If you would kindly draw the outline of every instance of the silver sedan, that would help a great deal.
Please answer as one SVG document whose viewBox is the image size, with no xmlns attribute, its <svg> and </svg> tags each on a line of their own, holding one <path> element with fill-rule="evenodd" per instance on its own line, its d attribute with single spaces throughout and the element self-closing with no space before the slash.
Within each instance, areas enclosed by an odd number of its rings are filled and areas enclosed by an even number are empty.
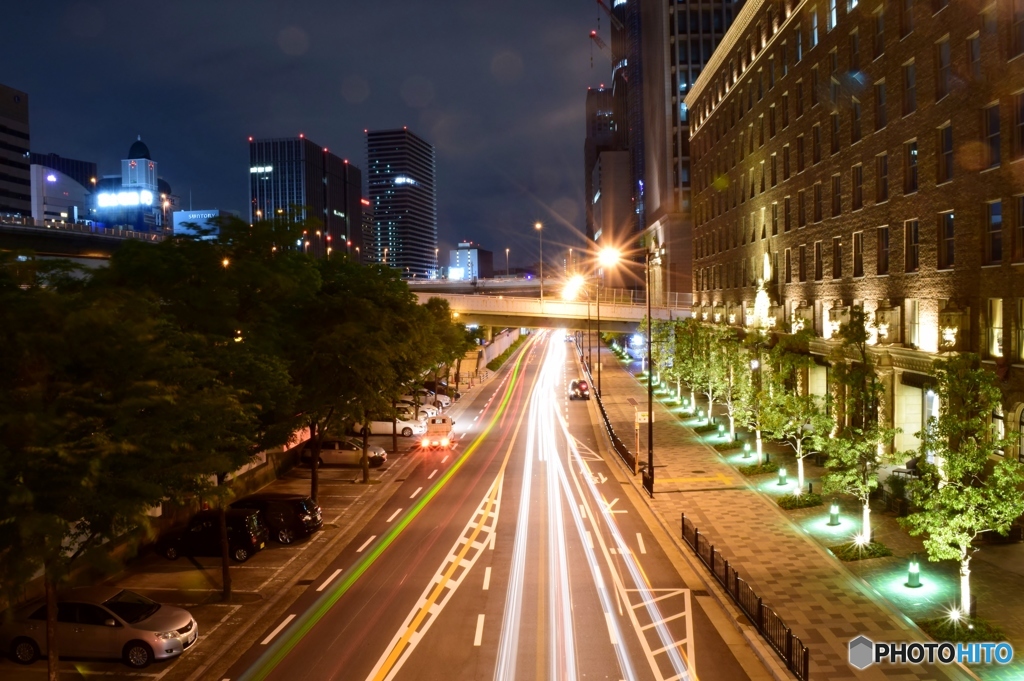
<svg viewBox="0 0 1024 681">
<path fill-rule="evenodd" d="M 57 610 L 57 638 L 59 654 L 70 657 L 120 658 L 131 667 L 143 668 L 153 661 L 179 656 L 198 640 L 198 627 L 190 613 L 183 609 L 157 603 L 136 593 L 114 587 L 85 587 L 60 593 Z M 22 664 L 30 664 L 46 653 L 46 605 L 40 599 L 18 608 L 13 617 L 0 630 L 0 644 L 8 650 L 13 660 Z"/>
</svg>

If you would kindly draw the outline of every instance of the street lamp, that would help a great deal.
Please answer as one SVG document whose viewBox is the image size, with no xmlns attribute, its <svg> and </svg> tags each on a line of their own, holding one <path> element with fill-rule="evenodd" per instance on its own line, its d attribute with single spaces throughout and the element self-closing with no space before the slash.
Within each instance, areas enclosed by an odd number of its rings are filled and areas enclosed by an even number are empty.
<svg viewBox="0 0 1024 681">
<path fill-rule="evenodd" d="M 509 256 L 510 248 L 506 248 L 506 277 L 508 277 L 510 273 L 509 262 Z"/>
<path fill-rule="evenodd" d="M 543 240 L 542 223 L 538 221 L 534 226 L 535 230 L 537 230 L 539 238 L 539 266 L 540 288 L 540 297 L 542 303 L 543 301 L 544 292 L 543 289 Z"/>
<path fill-rule="evenodd" d="M 383 248 L 383 264 L 387 264 L 388 247 Z"/>
<path fill-rule="evenodd" d="M 603 268 L 615 266 L 621 260 L 621 252 L 615 248 L 607 247 L 598 252 L 598 261 L 601 266 L 597 279 L 597 292 L 596 296 L 597 300 L 597 317 L 596 328 L 598 349 L 598 378 L 597 395 L 601 397 L 601 371 L 602 367 L 601 354 L 600 311 L 600 288 L 601 278 L 603 274 Z"/>
<path fill-rule="evenodd" d="M 435 255 L 434 272 L 435 278 L 437 277 L 437 273 L 439 268 L 439 263 L 438 258 L 439 252 L 439 248 L 435 248 Z"/>
<path fill-rule="evenodd" d="M 581 274 L 576 274 L 569 279 L 563 292 L 563 299 L 567 300 L 575 300 L 581 290 L 587 295 L 587 360 L 586 362 L 588 370 L 592 370 L 592 358 L 590 306 L 591 299 L 586 279 Z"/>
</svg>

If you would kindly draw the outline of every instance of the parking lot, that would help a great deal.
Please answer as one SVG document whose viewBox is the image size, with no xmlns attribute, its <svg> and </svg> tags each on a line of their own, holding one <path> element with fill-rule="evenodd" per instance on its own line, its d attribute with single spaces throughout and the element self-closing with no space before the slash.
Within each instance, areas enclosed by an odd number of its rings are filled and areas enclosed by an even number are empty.
<svg viewBox="0 0 1024 681">
<path fill-rule="evenodd" d="M 371 485 L 359 484 L 363 475 L 359 468 L 324 465 L 319 472 L 319 503 L 323 511 L 324 527 L 320 532 L 287 546 L 270 541 L 267 547 L 242 564 L 231 563 L 233 594 L 230 602 L 223 602 L 221 594 L 221 564 L 218 558 L 182 558 L 172 561 L 151 551 L 132 562 L 127 569 L 109 580 L 109 584 L 133 590 L 157 601 L 188 609 L 198 624 L 200 639 L 183 655 L 175 660 L 156 662 L 143 670 L 133 670 L 118 660 L 61 660 L 61 679 L 100 677 L 109 678 L 186 679 L 192 677 L 201 678 L 203 669 L 243 628 L 293 591 L 296 595 L 307 582 L 297 578 L 303 570 L 315 575 L 316 566 L 344 546 L 346 536 L 359 529 L 365 511 L 385 502 L 394 486 L 385 484 L 402 477 L 403 472 L 417 461 L 415 438 L 399 437 L 399 453 L 389 453 L 387 464 L 371 470 Z M 261 491 L 310 494 L 310 468 L 299 466 Z M 44 678 L 47 670 L 45 659 L 28 666 L 17 665 L 7 657 L 0 657 L 0 680 L 13 681 Z M 375 435 L 369 441 L 390 450 L 391 437 Z"/>
</svg>

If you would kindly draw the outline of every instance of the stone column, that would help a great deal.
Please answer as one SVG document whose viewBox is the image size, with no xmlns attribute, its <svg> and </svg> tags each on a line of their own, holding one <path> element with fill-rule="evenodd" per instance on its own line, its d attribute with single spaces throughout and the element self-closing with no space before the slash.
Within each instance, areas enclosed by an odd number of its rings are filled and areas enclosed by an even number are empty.
<svg viewBox="0 0 1024 681">
<path fill-rule="evenodd" d="M 875 369 L 880 385 L 878 408 L 878 425 L 882 428 L 892 428 L 894 423 L 895 379 L 896 375 L 891 356 L 888 352 L 884 352 L 878 359 Z M 886 453 L 891 453 L 894 442 L 886 442 Z"/>
</svg>

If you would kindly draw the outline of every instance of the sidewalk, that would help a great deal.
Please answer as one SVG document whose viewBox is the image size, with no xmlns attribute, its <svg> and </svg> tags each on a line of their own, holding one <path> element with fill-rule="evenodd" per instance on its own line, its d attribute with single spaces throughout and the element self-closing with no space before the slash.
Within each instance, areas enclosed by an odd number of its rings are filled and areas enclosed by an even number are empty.
<svg viewBox="0 0 1024 681">
<path fill-rule="evenodd" d="M 760 492 L 662 404 L 656 402 L 654 427 L 656 487 L 651 506 L 664 524 L 679 534 L 680 513 L 685 513 L 759 595 L 780 615 L 811 651 L 810 679 L 969 679 L 961 668 L 923 665 L 874 665 L 861 672 L 848 665 L 848 642 L 860 634 L 878 642 L 925 641 L 930 640 L 878 594 L 822 548 L 798 522 Z M 632 437 L 634 407 L 627 400 L 646 403 L 646 389 L 632 375 L 640 363 L 626 365 L 609 350 L 602 347 L 604 405 L 615 429 L 624 439 Z M 645 431 L 641 440 L 641 459 L 646 457 Z M 775 483 L 775 478 L 754 479 L 760 485 Z"/>
</svg>

